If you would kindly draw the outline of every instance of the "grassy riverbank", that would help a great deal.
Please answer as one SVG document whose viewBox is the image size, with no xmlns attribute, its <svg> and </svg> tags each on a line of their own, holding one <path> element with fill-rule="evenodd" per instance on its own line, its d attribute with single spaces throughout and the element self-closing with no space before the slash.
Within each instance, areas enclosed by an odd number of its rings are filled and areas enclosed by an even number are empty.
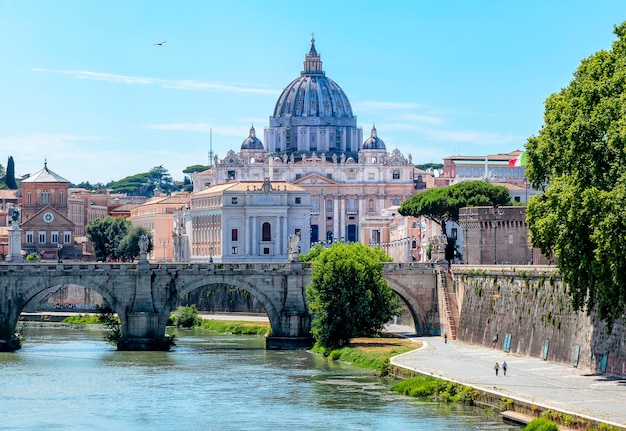
<svg viewBox="0 0 626 431">
<path fill-rule="evenodd" d="M 380 337 L 374 338 L 359 338 L 355 339 L 347 346 L 343 348 L 330 351 L 326 349 L 316 345 L 312 350 L 316 353 L 326 356 L 331 360 L 337 360 L 351 363 L 358 366 L 374 370 L 378 370 L 380 376 L 386 376 L 388 372 L 389 361 L 391 357 L 419 348 L 422 345 L 403 338 L 396 337 L 392 334 L 384 333 Z"/>
</svg>

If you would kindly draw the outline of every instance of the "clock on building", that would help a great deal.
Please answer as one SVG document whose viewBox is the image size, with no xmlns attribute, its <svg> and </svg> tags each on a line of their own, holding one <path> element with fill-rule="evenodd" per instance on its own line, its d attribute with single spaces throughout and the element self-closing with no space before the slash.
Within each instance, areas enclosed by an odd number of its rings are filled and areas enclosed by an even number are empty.
<svg viewBox="0 0 626 431">
<path fill-rule="evenodd" d="M 51 223 L 54 219 L 54 215 L 50 212 L 46 212 L 43 216 L 43 218 L 44 222 L 49 223 Z"/>
</svg>

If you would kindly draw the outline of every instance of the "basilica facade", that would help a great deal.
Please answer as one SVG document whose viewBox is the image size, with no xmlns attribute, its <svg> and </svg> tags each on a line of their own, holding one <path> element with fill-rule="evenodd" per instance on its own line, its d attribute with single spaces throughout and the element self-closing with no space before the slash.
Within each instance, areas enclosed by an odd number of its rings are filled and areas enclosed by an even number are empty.
<svg viewBox="0 0 626 431">
<path fill-rule="evenodd" d="M 214 157 L 212 169 L 194 175 L 194 193 L 228 182 L 245 181 L 284 181 L 306 190 L 310 196 L 310 238 L 302 238 L 302 242 L 308 241 L 310 246 L 319 242 L 327 244 L 336 241 L 352 241 L 370 244 L 381 241 L 369 229 L 362 229 L 361 224 L 369 217 L 377 217 L 387 208 L 399 205 L 416 192 L 415 170 L 410 155 L 405 156 L 396 149 L 389 153 L 384 142 L 373 125 L 369 136 L 363 141 L 363 131 L 358 125 L 349 100 L 342 88 L 325 74 L 320 56 L 315 47 L 315 40 L 311 40 L 311 46 L 305 57 L 303 69 L 298 77 L 288 84 L 279 97 L 264 133 L 265 144 L 257 137 L 255 128 L 251 127 L 248 137 L 243 140 L 239 152 L 229 151 L 224 158 Z"/>
</svg>

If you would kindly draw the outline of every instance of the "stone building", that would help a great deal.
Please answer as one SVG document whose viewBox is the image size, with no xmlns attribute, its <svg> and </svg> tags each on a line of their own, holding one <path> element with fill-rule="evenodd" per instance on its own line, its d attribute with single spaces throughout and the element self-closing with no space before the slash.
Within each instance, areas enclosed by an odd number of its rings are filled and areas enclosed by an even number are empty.
<svg viewBox="0 0 626 431">
<path fill-rule="evenodd" d="M 290 260 L 290 248 L 299 247 L 293 253 L 308 253 L 309 243 L 300 239 L 310 237 L 310 224 L 311 198 L 307 190 L 284 181 L 272 181 L 266 179 L 262 181 L 234 181 L 214 186 L 192 194 L 189 208 L 182 212 L 184 228 L 182 241 L 189 247 L 189 260 L 193 262 L 278 262 Z"/>
<path fill-rule="evenodd" d="M 503 206 L 499 207 L 473 207 L 460 209 L 458 227 L 463 230 L 463 240 L 462 244 L 463 264 L 547 264 L 551 262 L 539 250 L 533 249 L 530 243 L 530 234 L 526 221 L 526 206 Z"/>
<path fill-rule="evenodd" d="M 130 220 L 133 225 L 145 227 L 152 233 L 154 247 L 152 251 L 148 256 L 148 259 L 157 262 L 165 262 L 180 261 L 176 254 L 173 233 L 175 230 L 175 214 L 188 205 L 189 201 L 189 193 L 180 193 L 169 196 L 161 196 L 158 194 L 143 204 L 135 207 L 130 210 Z"/>
<path fill-rule="evenodd" d="M 68 191 L 69 181 L 49 169 L 45 161 L 44 168 L 20 182 L 18 193 L 21 212 L 22 248 L 26 253 L 36 253 L 44 259 L 74 258 L 78 252 L 75 246 L 75 225 L 68 217 Z"/>
<path fill-rule="evenodd" d="M 379 216 L 385 208 L 399 205 L 416 191 L 416 184 L 424 185 L 422 176 L 416 176 L 410 154 L 406 157 L 396 149 L 389 153 L 376 128 L 372 127 L 370 136 L 363 141 L 362 129 L 358 126 L 348 98 L 339 85 L 325 75 L 321 59 L 312 40 L 310 50 L 305 56 L 303 72 L 281 92 L 269 121 L 269 126 L 264 132 L 265 146 L 259 139 L 253 126 L 237 153 L 230 150 L 222 160 L 215 156 L 210 170 L 193 175 L 194 191 L 198 192 L 208 187 L 234 181 L 261 181 L 265 178 L 275 181 L 285 181 L 308 191 L 311 199 L 309 237 L 302 237 L 302 243 L 312 244 L 322 242 L 327 244 L 334 241 L 360 241 L 359 222 L 366 217 Z"/>
</svg>

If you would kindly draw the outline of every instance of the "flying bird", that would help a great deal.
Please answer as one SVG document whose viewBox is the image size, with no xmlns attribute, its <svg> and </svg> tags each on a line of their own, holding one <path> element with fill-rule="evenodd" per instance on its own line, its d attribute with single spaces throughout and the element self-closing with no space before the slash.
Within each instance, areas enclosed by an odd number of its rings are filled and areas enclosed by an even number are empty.
<svg viewBox="0 0 626 431">
<path fill-rule="evenodd" d="M 153 44 L 156 46 L 161 46 L 166 43 L 166 41 L 163 41 L 159 42 Z"/>
</svg>

